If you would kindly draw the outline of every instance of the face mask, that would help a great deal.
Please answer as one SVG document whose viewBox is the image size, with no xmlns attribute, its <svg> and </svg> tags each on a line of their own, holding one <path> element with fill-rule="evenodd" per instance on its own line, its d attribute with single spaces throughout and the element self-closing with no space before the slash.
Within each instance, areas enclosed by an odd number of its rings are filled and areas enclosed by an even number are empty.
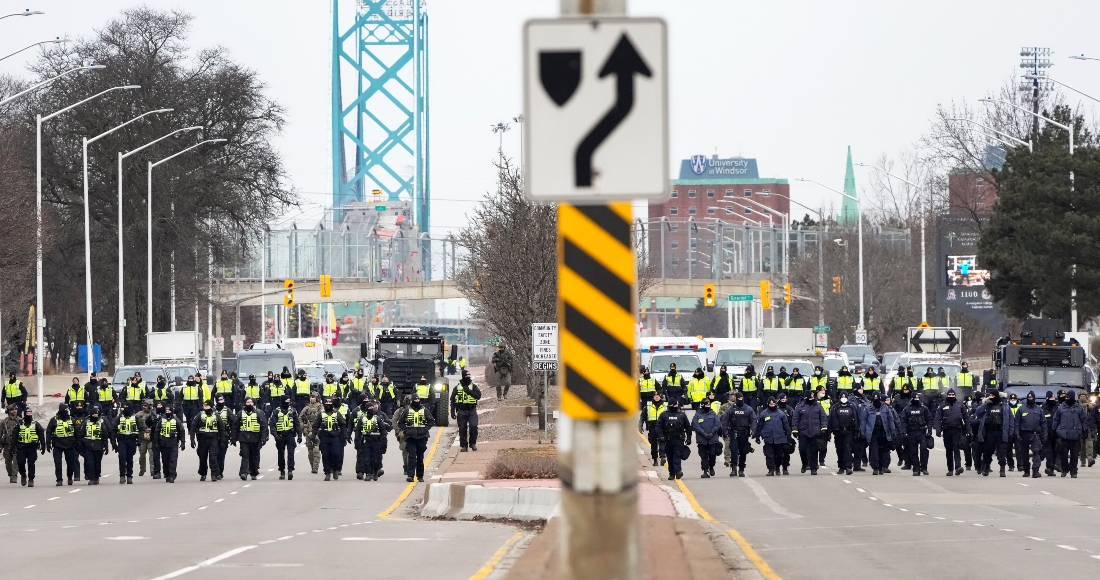
<svg viewBox="0 0 1100 580">
<path fill-rule="evenodd" d="M 187 386 L 195 386 L 196 384 L 196 382 L 194 380 L 190 380 L 186 382 Z"/>
<path fill-rule="evenodd" d="M 209 408 L 204 408 L 204 411 L 207 416 L 212 415 L 213 411 L 213 409 Z"/>
<path fill-rule="evenodd" d="M 381 382 L 382 386 L 388 386 L 390 385 L 390 381 L 386 380 Z"/>
<path fill-rule="evenodd" d="M 743 399 L 739 399 L 736 401 L 736 405 L 739 407 L 743 407 L 744 403 L 744 401 Z"/>
<path fill-rule="evenodd" d="M 650 372 L 649 374 L 648 372 L 643 374 L 643 378 L 647 380 L 650 379 Z"/>
<path fill-rule="evenodd" d="M 250 413 L 254 410 L 254 406 L 250 404 L 244 406 L 246 412 Z"/>
<path fill-rule="evenodd" d="M 369 417 L 373 417 L 375 414 L 375 410 L 373 407 L 369 407 L 366 409 L 366 413 Z"/>
<path fill-rule="evenodd" d="M 422 407 L 422 403 L 418 401 L 415 401 L 411 403 L 411 407 L 416 410 L 418 410 Z"/>
<path fill-rule="evenodd" d="M 848 398 L 846 397 L 841 397 L 840 402 L 843 404 L 847 404 L 848 402 Z"/>
<path fill-rule="evenodd" d="M 225 403 L 220 401 L 217 404 L 217 408 L 218 410 L 222 410 L 225 406 Z"/>
<path fill-rule="evenodd" d="M 1036 400 L 1032 398 L 1028 398 L 1027 401 L 1028 405 L 1030 406 L 1034 406 L 1035 401 Z"/>
<path fill-rule="evenodd" d="M 1010 401 L 1010 407 L 1015 407 L 1018 405 L 1018 401 L 1014 400 Z"/>
<path fill-rule="evenodd" d="M 333 405 L 330 403 L 326 403 L 324 406 L 325 411 L 331 412 L 333 409 Z"/>
<path fill-rule="evenodd" d="M 880 401 L 882 400 L 874 400 L 873 403 L 873 405 L 876 409 L 881 407 L 882 402 Z"/>
<path fill-rule="evenodd" d="M 920 400 L 918 399 L 914 399 L 911 403 L 915 406 L 919 406 L 922 404 Z"/>
<path fill-rule="evenodd" d="M 775 410 L 777 409 L 777 405 L 773 403 L 770 403 L 768 406 L 769 409 L 774 411 Z"/>
<path fill-rule="evenodd" d="M 99 420 L 99 416 L 94 414 L 90 416 L 92 422 L 96 422 Z"/>
<path fill-rule="evenodd" d="M 285 410 L 289 409 L 290 403 L 287 401 L 285 401 L 281 403 L 281 407 L 284 411 Z"/>
<path fill-rule="evenodd" d="M 956 397 L 951 396 L 946 398 L 949 404 L 953 404 L 957 401 Z"/>
<path fill-rule="evenodd" d="M 778 404 L 781 408 L 785 408 L 787 406 L 787 402 L 785 401 L 780 401 Z"/>
<path fill-rule="evenodd" d="M 164 414 L 164 415 L 167 419 L 171 419 L 173 414 L 172 413 L 171 411 L 166 411 Z"/>
</svg>

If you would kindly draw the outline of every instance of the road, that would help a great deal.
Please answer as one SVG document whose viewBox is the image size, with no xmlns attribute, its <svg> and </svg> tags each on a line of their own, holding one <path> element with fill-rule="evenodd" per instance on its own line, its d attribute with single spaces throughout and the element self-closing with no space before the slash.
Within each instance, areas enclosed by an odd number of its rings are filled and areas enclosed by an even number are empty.
<svg viewBox="0 0 1100 580">
<path fill-rule="evenodd" d="M 324 483 L 323 474 L 311 475 L 303 445 L 299 447 L 294 481 L 279 481 L 273 443 L 263 449 L 261 479 L 244 482 L 237 477 L 239 459 L 233 446 L 228 452 L 226 478 L 219 482 L 198 482 L 196 453 L 189 448 L 182 454 L 175 484 L 135 476 L 133 485 L 119 485 L 117 456 L 111 453 L 104 462 L 104 475 L 99 486 L 54 487 L 52 456 L 40 456 L 35 489 L 4 482 L 0 485 L 0 534 L 4 539 L 5 569 L 18 575 L 43 577 L 75 573 L 86 579 L 152 578 L 185 577 L 189 579 L 298 578 L 322 571 L 331 576 L 407 577 L 411 566 L 421 578 L 446 579 L 471 577 L 517 530 L 512 527 L 489 523 L 410 520 L 401 508 L 386 518 L 380 517 L 406 489 L 398 447 L 392 444 L 384 462 L 385 475 L 376 483 L 355 480 L 353 447 L 348 446 L 343 479 Z M 423 484 L 418 484 L 412 493 L 423 494 Z"/>
<path fill-rule="evenodd" d="M 786 580 L 821 579 L 943 578 L 948 579 L 1043 577 L 1056 570 L 1059 577 L 1080 578 L 1100 573 L 1100 511 L 1094 498 L 1100 479 L 1100 467 L 1080 469 L 1079 479 L 1055 477 L 1022 478 L 1019 472 L 1009 472 L 1006 478 L 997 477 L 996 466 L 989 477 L 976 476 L 971 470 L 958 477 L 947 477 L 945 456 L 937 441 L 937 448 L 931 451 L 928 476 L 915 477 L 895 466 L 892 474 L 872 476 L 869 471 L 848 476 L 836 475 L 836 457 L 830 444 L 827 468 L 815 476 L 799 474 L 800 460 L 793 456 L 790 477 L 767 477 L 761 449 L 750 455 L 745 478 L 730 478 L 719 461 L 716 478 L 701 479 L 696 451 L 684 465 L 684 488 L 712 518 L 726 528 L 738 531 L 777 576 Z"/>
</svg>

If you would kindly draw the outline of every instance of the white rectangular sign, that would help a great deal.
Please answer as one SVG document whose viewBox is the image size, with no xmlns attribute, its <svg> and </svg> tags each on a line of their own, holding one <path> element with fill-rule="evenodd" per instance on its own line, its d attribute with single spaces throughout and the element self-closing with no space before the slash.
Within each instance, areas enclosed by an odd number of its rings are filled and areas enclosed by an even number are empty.
<svg viewBox="0 0 1100 580">
<path fill-rule="evenodd" d="M 908 332 L 907 352 L 912 353 L 961 354 L 961 327 L 909 327 Z"/>
<path fill-rule="evenodd" d="M 558 360 L 558 323 L 537 323 L 532 325 L 532 362 L 552 362 Z"/>
<path fill-rule="evenodd" d="M 571 18 L 527 21 L 524 32 L 524 81 L 525 101 L 524 136 L 526 196 L 535 201 L 572 201 L 580 203 L 606 203 L 614 200 L 666 198 L 669 193 L 668 159 L 667 60 L 667 30 L 664 20 L 651 18 Z"/>
</svg>

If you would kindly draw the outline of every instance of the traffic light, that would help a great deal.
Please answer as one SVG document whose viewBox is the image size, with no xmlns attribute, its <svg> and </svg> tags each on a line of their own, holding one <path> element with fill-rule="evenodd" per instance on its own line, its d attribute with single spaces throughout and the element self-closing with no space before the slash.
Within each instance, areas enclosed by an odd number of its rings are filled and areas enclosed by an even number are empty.
<svg viewBox="0 0 1100 580">
<path fill-rule="evenodd" d="M 762 309 L 766 310 L 771 309 L 770 280 L 761 280 L 760 285 L 761 303 Z"/>
<path fill-rule="evenodd" d="M 331 275 L 320 275 L 320 297 L 325 298 L 331 298 Z"/>
<path fill-rule="evenodd" d="M 841 293 L 841 289 L 842 285 L 840 276 L 834 276 L 832 280 L 833 280 L 833 286 L 832 293 Z"/>
<path fill-rule="evenodd" d="M 784 302 L 789 305 L 792 300 L 791 290 L 791 286 L 789 283 L 785 283 L 783 289 L 784 287 Z"/>
<path fill-rule="evenodd" d="M 645 308 L 641 308 L 640 311 L 640 319 L 643 321 L 647 320 L 647 309 Z"/>
<path fill-rule="evenodd" d="M 713 307 L 716 305 L 715 294 L 715 284 L 704 284 L 704 306 L 709 307 Z"/>
<path fill-rule="evenodd" d="M 284 306 L 290 307 L 295 306 L 293 288 L 294 290 L 294 281 L 291 279 L 286 279 L 284 282 L 284 287 L 287 292 L 284 298 Z"/>
</svg>

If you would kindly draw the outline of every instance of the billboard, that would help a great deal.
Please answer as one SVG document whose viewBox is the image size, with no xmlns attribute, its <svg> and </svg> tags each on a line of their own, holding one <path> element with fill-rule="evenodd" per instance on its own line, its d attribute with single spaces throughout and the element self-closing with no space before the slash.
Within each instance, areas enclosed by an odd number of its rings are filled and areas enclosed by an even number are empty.
<svg viewBox="0 0 1100 580">
<path fill-rule="evenodd" d="M 759 179 L 756 158 L 719 158 L 715 155 L 711 156 L 699 154 L 681 161 L 679 180 L 704 179 L 719 179 L 723 178 L 742 179 Z"/>
<path fill-rule="evenodd" d="M 985 217 L 978 221 L 971 217 L 949 216 L 944 215 L 937 220 L 938 262 L 942 266 L 937 291 L 937 308 L 940 317 L 946 321 L 946 313 L 964 313 L 978 320 L 997 335 L 1003 331 L 1004 318 L 986 286 L 991 272 L 982 268 L 977 258 L 981 227 L 986 223 Z"/>
</svg>

